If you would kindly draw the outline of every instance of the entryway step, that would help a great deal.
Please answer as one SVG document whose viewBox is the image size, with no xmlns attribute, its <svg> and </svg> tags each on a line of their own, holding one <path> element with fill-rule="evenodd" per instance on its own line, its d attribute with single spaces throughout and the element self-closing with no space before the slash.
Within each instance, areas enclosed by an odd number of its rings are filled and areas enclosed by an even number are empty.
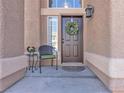
<svg viewBox="0 0 124 93">
<path fill-rule="evenodd" d="M 86 65 L 81 63 L 75 62 L 66 62 L 68 63 L 63 63 L 60 65 L 65 66 L 84 66 Z"/>
</svg>

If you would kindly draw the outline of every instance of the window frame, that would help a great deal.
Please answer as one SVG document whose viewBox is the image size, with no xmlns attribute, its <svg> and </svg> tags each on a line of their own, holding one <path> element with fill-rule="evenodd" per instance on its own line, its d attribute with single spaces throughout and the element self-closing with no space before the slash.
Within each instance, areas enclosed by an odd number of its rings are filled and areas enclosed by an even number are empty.
<svg viewBox="0 0 124 93">
<path fill-rule="evenodd" d="M 59 23 L 59 17 L 55 15 L 56 16 L 47 16 L 47 44 L 50 45 L 51 44 L 52 46 L 52 41 L 50 44 L 49 40 L 49 36 L 48 38 L 49 34 L 48 36 L 49 30 L 48 26 L 49 28 L 49 17 L 56 17 L 57 18 L 57 22 Z M 57 32 L 58 30 L 57 34 L 58 36 L 59 31 L 59 26 L 57 23 Z M 58 43 L 58 37 L 57 38 L 57 43 L 56 41 L 57 45 L 57 50 L 59 48 Z M 51 36 L 52 37 L 52 33 Z M 54 39 L 53 41 L 55 41 Z M 51 39 L 52 39 L 53 38 L 51 38 Z"/>
</svg>

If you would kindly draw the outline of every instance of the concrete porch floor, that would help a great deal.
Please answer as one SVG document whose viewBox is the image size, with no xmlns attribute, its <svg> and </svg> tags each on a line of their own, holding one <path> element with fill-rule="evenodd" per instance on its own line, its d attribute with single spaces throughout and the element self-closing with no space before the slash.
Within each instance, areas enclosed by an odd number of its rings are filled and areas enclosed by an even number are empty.
<svg viewBox="0 0 124 93">
<path fill-rule="evenodd" d="M 67 72 L 61 69 L 61 68 L 57 71 L 53 68 L 47 67 L 49 68 L 43 68 L 43 73 L 40 75 L 37 70 L 35 73 L 32 73 L 28 71 L 26 75 L 22 80 L 18 82 L 13 86 L 4 92 L 5 93 L 111 93 L 103 84 L 87 67 L 84 71 L 78 72 Z M 53 72 L 50 76 L 48 75 L 47 77 L 48 72 L 51 73 L 53 71 L 55 75 L 52 76 Z M 57 75 L 57 73 L 61 73 L 60 72 L 62 73 L 60 77 L 60 75 Z M 65 77 L 63 76 L 64 74 L 65 73 Z M 69 74 L 68 77 L 66 74 Z"/>
</svg>

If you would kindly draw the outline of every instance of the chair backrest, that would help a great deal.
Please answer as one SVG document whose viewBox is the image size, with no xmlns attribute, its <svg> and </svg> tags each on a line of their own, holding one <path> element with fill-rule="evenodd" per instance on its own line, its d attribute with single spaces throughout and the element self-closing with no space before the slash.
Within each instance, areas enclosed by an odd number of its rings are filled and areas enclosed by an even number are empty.
<svg viewBox="0 0 124 93">
<path fill-rule="evenodd" d="M 40 50 L 38 50 L 40 55 L 52 55 L 53 53 L 54 48 L 52 46 L 46 45 L 42 45 L 44 46 L 40 46 L 39 49 Z"/>
</svg>

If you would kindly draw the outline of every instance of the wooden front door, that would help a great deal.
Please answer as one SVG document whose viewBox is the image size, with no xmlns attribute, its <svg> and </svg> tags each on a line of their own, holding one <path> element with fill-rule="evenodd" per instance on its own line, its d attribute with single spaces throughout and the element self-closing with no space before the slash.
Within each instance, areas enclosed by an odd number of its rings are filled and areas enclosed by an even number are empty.
<svg viewBox="0 0 124 93">
<path fill-rule="evenodd" d="M 65 63 L 70 62 L 82 62 L 83 60 L 83 44 L 82 46 L 83 42 L 83 21 L 82 16 L 72 16 L 74 17 L 70 16 L 62 16 L 62 62 L 67 62 Z M 67 35 L 66 28 L 66 23 L 69 22 L 76 22 L 78 23 L 78 27 L 79 31 L 77 35 L 72 36 L 68 34 Z"/>
</svg>

